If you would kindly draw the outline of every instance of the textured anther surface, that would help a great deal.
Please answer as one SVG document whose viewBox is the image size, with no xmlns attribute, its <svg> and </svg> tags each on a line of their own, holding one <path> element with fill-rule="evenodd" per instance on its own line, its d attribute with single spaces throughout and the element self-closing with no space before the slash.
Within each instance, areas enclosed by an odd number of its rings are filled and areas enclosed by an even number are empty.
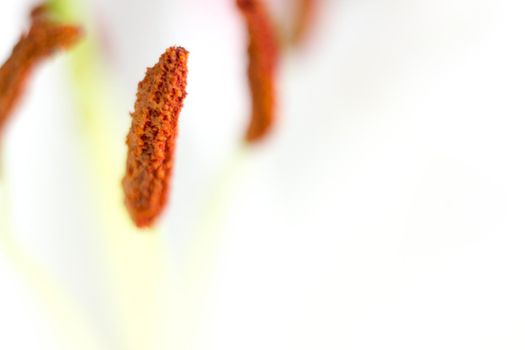
<svg viewBox="0 0 525 350">
<path fill-rule="evenodd" d="M 174 163 L 175 141 L 177 135 L 179 115 L 186 95 L 187 62 L 188 52 L 182 47 L 170 47 L 162 55 L 157 64 L 147 70 L 145 77 L 139 84 L 133 113 L 131 113 L 132 123 L 127 139 L 128 153 L 126 172 L 123 182 L 126 206 L 133 220 L 138 227 L 144 227 L 151 226 L 162 211 L 168 200 L 170 180 Z"/>
</svg>

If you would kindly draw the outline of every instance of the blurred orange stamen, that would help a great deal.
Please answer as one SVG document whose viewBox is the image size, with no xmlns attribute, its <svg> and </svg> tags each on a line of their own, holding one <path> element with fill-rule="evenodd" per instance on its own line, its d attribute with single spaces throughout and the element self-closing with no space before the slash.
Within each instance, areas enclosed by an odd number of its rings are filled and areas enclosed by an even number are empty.
<svg viewBox="0 0 525 350">
<path fill-rule="evenodd" d="M 29 76 L 33 69 L 36 65 L 59 49 L 66 49 L 78 42 L 81 36 L 81 30 L 78 26 L 66 25 L 62 25 L 52 22 L 48 17 L 47 7 L 43 4 L 34 8 L 31 12 L 31 26 L 28 32 L 23 34 L 14 48 L 10 56 L 7 60 L 0 68 L 0 135 L 13 110 L 23 94 Z"/>
<path fill-rule="evenodd" d="M 248 65 L 248 77 L 250 86 L 252 103 L 252 109 L 250 122 L 245 137 L 246 141 L 251 143 L 262 140 L 270 131 L 275 121 L 275 74 L 278 57 L 278 44 L 277 37 L 266 8 L 259 0 L 237 0 L 237 5 L 244 17 L 246 23 L 249 38 L 248 51 L 249 64 Z"/>
</svg>

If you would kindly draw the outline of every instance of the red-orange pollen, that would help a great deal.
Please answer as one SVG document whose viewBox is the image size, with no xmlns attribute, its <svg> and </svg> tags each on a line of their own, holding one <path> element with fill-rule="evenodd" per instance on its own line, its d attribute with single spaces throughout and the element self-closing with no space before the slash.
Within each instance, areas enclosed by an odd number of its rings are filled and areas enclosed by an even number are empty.
<svg viewBox="0 0 525 350">
<path fill-rule="evenodd" d="M 170 47 L 161 56 L 157 64 L 147 70 L 145 77 L 139 84 L 133 113 L 131 113 L 132 123 L 127 139 L 128 151 L 126 173 L 122 182 L 125 196 L 125 204 L 132 219 L 138 227 L 147 227 L 152 225 L 159 216 L 167 203 L 169 193 L 170 181 L 173 167 L 179 116 L 186 93 L 187 66 L 188 52 L 182 47 Z"/>
</svg>

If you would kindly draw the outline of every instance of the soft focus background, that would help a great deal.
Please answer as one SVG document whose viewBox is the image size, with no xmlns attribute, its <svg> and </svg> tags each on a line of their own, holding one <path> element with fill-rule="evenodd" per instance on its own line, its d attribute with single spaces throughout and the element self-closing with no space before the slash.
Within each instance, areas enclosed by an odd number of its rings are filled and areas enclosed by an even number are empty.
<svg viewBox="0 0 525 350">
<path fill-rule="evenodd" d="M 279 124 L 268 142 L 238 156 L 238 145 L 246 124 L 249 104 L 245 72 L 245 27 L 231 0 L 86 0 L 107 69 L 105 88 L 114 107 L 109 123 L 114 125 L 115 152 L 122 155 L 137 83 L 167 46 L 182 45 L 190 51 L 188 98 L 181 116 L 176 169 L 171 202 L 155 233 L 131 232 L 125 236 L 153 235 L 167 255 L 165 264 L 154 264 L 140 272 L 141 256 L 127 255 L 119 264 L 129 267 L 127 282 L 112 290 L 122 272 L 108 272 L 107 256 L 118 255 L 119 246 L 105 245 L 98 210 L 104 200 L 97 196 L 90 153 L 106 153 L 105 146 L 89 150 L 85 128 L 71 97 L 71 81 L 67 76 L 68 54 L 58 55 L 37 69 L 2 144 L 6 207 L 1 215 L 9 218 L 12 234 L 36 266 L 53 279 L 98 339 L 96 349 L 358 349 L 523 349 L 525 345 L 525 90 L 525 2 L 513 0 L 323 0 L 311 40 L 301 49 L 287 52 L 281 66 Z M 81 349 L 85 340 L 63 339 L 76 317 L 57 317 L 49 299 L 65 300 L 52 289 L 42 298 L 42 272 L 28 272 L 0 251 L 0 349 Z M 5 60 L 27 22 L 31 0 L 4 0 L 0 2 L 0 58 Z M 167 295 L 133 296 L 133 283 L 147 290 L 148 282 L 141 280 L 157 267 L 168 266 L 175 282 L 165 289 Z M 137 333 L 152 326 L 153 316 L 140 313 L 147 301 L 169 311 L 158 322 L 171 340 L 157 344 L 158 336 L 140 344 Z M 287 22 L 286 0 L 271 2 L 276 18 Z M 128 298 L 122 318 L 113 306 Z M 124 171 L 123 157 L 112 161 Z M 123 317 L 131 318 L 129 327 L 123 325 Z"/>
</svg>

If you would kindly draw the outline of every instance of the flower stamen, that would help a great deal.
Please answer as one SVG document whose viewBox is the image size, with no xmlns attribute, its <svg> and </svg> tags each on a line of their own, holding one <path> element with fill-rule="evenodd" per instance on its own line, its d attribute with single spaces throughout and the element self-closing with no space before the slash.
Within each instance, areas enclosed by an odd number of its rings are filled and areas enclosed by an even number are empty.
<svg viewBox="0 0 525 350">
<path fill-rule="evenodd" d="M 252 105 L 252 109 L 250 121 L 245 137 L 246 141 L 250 143 L 262 140 L 270 131 L 275 121 L 275 74 L 278 58 L 278 42 L 274 27 L 271 21 L 266 8 L 263 3 L 257 0 L 237 0 L 237 5 L 244 17 L 247 26 L 247 30 L 249 38 L 248 51 L 248 78 L 250 86 Z"/>
<path fill-rule="evenodd" d="M 50 20 L 48 10 L 46 5 L 39 5 L 31 10 L 31 26 L 27 33 L 23 34 L 13 49 L 11 55 L 7 60 L 0 68 L 0 134 L 5 126 L 13 110 L 22 96 L 30 74 L 36 65 L 60 49 L 68 49 L 80 40 L 81 34 L 81 30 L 78 26 L 58 24 Z"/>
<path fill-rule="evenodd" d="M 128 152 L 126 173 L 122 182 L 125 195 L 125 204 L 132 219 L 139 228 L 151 226 L 165 207 L 168 197 L 171 174 L 174 163 L 175 141 L 178 130 L 178 120 L 186 93 L 187 65 L 188 53 L 183 47 L 170 47 L 161 56 L 157 64 L 147 70 L 145 77 L 138 85 L 131 127 L 127 138 Z"/>
</svg>

